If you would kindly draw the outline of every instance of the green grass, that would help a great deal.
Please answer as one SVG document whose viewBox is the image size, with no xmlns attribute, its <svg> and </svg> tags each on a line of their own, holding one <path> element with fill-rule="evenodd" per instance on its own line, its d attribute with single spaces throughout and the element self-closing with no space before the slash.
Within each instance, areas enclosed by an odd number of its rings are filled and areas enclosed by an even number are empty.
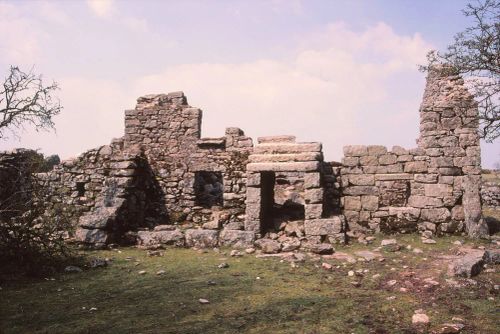
<svg viewBox="0 0 500 334">
<path fill-rule="evenodd" d="M 456 247 L 450 243 L 458 237 L 438 239 L 438 245 L 423 245 L 416 235 L 399 236 L 401 244 L 417 246 L 425 251 L 417 255 L 406 249 L 398 253 L 382 252 L 386 261 L 347 263 L 336 259 L 320 260 L 310 259 L 294 268 L 288 262 L 277 259 L 257 259 L 253 254 L 235 259 L 213 251 L 204 253 L 186 249 L 167 249 L 163 257 L 148 257 L 146 252 L 132 248 L 123 248 L 118 251 L 85 252 L 88 257 L 96 256 L 113 258 L 112 264 L 105 268 L 87 269 L 82 273 L 56 275 L 55 280 L 11 281 L 2 283 L 0 293 L 0 333 L 414 333 L 411 323 L 411 317 L 415 309 L 423 308 L 431 319 L 431 329 L 451 320 L 455 316 L 465 319 L 467 327 L 462 333 L 495 333 L 500 326 L 498 318 L 498 291 L 492 288 L 492 282 L 498 284 L 500 275 L 496 273 L 484 273 L 479 276 L 477 286 L 452 290 L 444 282 L 444 269 L 439 260 L 440 255 L 452 253 Z M 337 251 L 353 254 L 356 250 L 373 248 L 380 243 L 381 237 L 372 246 L 355 245 L 338 247 Z M 425 288 L 420 279 L 434 277 L 442 284 L 437 287 Z M 359 269 L 370 270 L 362 277 L 347 277 L 347 271 Z M 320 268 L 321 262 L 327 262 L 339 267 L 330 272 Z M 389 288 L 384 284 L 391 279 L 398 280 L 397 289 Z M 209 299 L 210 304 L 204 306 L 198 302 L 199 298 Z M 231 266 L 225 269 L 216 268 L 223 261 Z M 405 283 L 409 292 L 398 291 Z M 356 288 L 351 283 L 358 280 L 362 285 Z M 165 275 L 156 275 L 157 270 L 165 270 Z M 372 279 L 373 274 L 380 274 L 379 279 Z M 142 270 L 146 270 L 145 276 L 137 273 Z M 93 306 L 97 311 L 88 311 Z"/>
</svg>

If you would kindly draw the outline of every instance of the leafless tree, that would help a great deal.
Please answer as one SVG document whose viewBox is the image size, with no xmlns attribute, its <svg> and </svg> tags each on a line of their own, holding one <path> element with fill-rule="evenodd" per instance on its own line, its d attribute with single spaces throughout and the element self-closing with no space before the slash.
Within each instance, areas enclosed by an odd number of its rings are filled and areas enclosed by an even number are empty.
<svg viewBox="0 0 500 334">
<path fill-rule="evenodd" d="M 449 64 L 465 79 L 471 92 L 478 103 L 480 126 L 480 137 L 491 143 L 500 136 L 500 112 L 499 108 L 500 92 L 500 0 L 482 0 L 469 3 L 463 11 L 464 16 L 472 18 L 473 22 L 472 26 L 455 35 L 453 43 L 443 52 L 433 50 L 427 55 L 428 65 L 421 67 L 426 71 L 430 66 L 438 64 Z"/>
<path fill-rule="evenodd" d="M 58 99 L 53 96 L 54 92 L 59 89 L 58 84 L 55 82 L 47 86 L 44 85 L 41 75 L 36 75 L 32 69 L 26 73 L 21 70 L 17 67 L 11 66 L 8 74 L 0 88 L 0 139 L 5 137 L 6 131 L 8 130 L 14 133 L 25 125 L 31 125 L 37 130 L 49 130 L 54 128 L 53 116 L 58 115 L 62 108 Z"/>
</svg>

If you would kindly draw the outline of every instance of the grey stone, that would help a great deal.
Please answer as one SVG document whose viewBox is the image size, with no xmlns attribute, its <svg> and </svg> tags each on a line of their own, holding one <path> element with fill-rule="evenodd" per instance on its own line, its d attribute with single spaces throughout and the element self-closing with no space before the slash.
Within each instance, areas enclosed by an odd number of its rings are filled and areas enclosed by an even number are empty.
<svg viewBox="0 0 500 334">
<path fill-rule="evenodd" d="M 456 260 L 450 264 L 450 270 L 453 275 L 458 276 L 470 278 L 479 274 L 483 268 L 485 257 L 486 255 L 484 251 L 471 251 L 465 255 L 461 258 Z"/>
<path fill-rule="evenodd" d="M 422 209 L 421 212 L 421 219 L 432 222 L 446 222 L 451 216 L 451 215 L 450 211 L 446 208 L 434 208 L 430 209 Z"/>
<path fill-rule="evenodd" d="M 317 254 L 331 254 L 335 251 L 332 245 L 328 243 L 317 243 L 308 241 L 302 244 L 302 248 L 307 251 Z"/>
<path fill-rule="evenodd" d="M 252 247 L 254 243 L 255 239 L 255 233 L 252 231 L 244 231 L 223 229 L 220 233 L 219 238 L 219 244 L 222 246 L 230 246 L 234 248 L 238 248 L 243 249 Z"/>
<path fill-rule="evenodd" d="M 345 221 L 343 217 L 339 216 L 336 216 L 332 218 L 317 219 L 311 220 L 306 220 L 304 226 L 306 236 L 313 236 L 332 235 L 343 232 L 345 225 Z"/>
<path fill-rule="evenodd" d="M 265 238 L 263 239 L 259 239 L 255 241 L 255 246 L 260 249 L 261 249 L 263 253 L 272 254 L 280 252 L 281 248 L 281 245 L 278 241 Z"/>
<path fill-rule="evenodd" d="M 107 242 L 108 238 L 108 233 L 105 231 L 97 229 L 91 229 L 77 228 L 75 232 L 75 240 L 87 244 L 92 244 L 96 246 L 96 247 L 100 247 L 104 246 Z"/>
<path fill-rule="evenodd" d="M 368 155 L 368 150 L 367 146 L 357 145 L 352 145 L 350 146 L 344 146 L 343 150 L 344 154 L 346 157 L 351 156 L 364 156 Z"/>
<path fill-rule="evenodd" d="M 137 240 L 139 245 L 147 248 L 150 247 L 160 245 L 172 245 L 180 247 L 184 246 L 184 234 L 180 230 L 176 229 L 177 230 L 171 230 L 149 231 L 139 231 L 137 234 Z"/>
<path fill-rule="evenodd" d="M 188 247 L 205 248 L 212 248 L 217 246 L 218 242 L 218 236 L 219 232 L 212 230 L 192 229 L 188 229 L 185 233 L 186 244 Z"/>
</svg>

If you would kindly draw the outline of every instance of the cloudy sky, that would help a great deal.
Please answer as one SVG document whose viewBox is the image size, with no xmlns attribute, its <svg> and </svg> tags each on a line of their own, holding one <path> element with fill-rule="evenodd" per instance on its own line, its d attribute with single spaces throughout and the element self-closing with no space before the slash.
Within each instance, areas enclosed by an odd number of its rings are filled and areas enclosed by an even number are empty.
<svg viewBox="0 0 500 334">
<path fill-rule="evenodd" d="M 90 0 L 86 1 L 0 1 L 0 73 L 3 80 L 10 64 L 43 73 L 45 81 L 58 81 L 61 90 L 57 93 L 65 110 L 56 119 L 57 133 L 40 133 L 27 129 L 19 137 L 0 141 L 0 149 L 19 147 L 39 148 L 45 154 L 58 154 L 63 158 L 73 157 L 88 149 L 109 143 L 111 139 L 123 135 L 123 110 L 134 108 L 136 98 L 141 95 L 183 90 L 191 105 L 204 109 L 203 137 L 223 136 L 225 126 L 239 126 L 252 138 L 264 135 L 295 134 L 300 141 L 322 141 L 327 160 L 340 160 L 343 145 L 364 144 L 400 145 L 409 148 L 414 147 L 418 132 L 418 109 L 423 92 L 425 78 L 416 65 L 424 63 L 426 52 L 433 48 L 441 49 L 451 42 L 453 35 L 471 23 L 460 12 L 467 2 L 460 0 L 268 0 L 225 1 L 221 0 L 135 1 Z M 500 160 L 499 142 L 483 146 L 483 167 L 491 167 Z"/>
</svg>

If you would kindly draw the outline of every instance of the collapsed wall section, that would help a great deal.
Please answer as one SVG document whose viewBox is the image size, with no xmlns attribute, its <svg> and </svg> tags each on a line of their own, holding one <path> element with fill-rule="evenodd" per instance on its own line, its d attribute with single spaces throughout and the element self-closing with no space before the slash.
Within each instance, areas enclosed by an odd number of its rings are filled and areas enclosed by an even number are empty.
<svg viewBox="0 0 500 334">
<path fill-rule="evenodd" d="M 483 233 L 485 226 L 481 220 L 480 183 L 480 154 L 479 137 L 477 133 L 478 119 L 478 108 L 472 97 L 464 86 L 463 80 L 446 67 L 433 68 L 429 73 L 420 112 L 421 121 L 418 148 L 406 149 L 396 146 L 390 152 L 384 146 L 348 146 L 344 148 L 342 175 L 344 213 L 351 230 L 394 231 L 411 231 L 415 230 L 428 231 L 434 234 L 460 232 L 465 230 L 478 229 L 478 233 Z"/>
<path fill-rule="evenodd" d="M 126 243 L 125 232 L 141 227 L 154 226 L 161 217 L 167 217 L 163 210 L 161 197 L 142 152 L 133 150 L 123 151 L 123 140 L 117 139 L 112 144 L 88 151 L 76 158 L 64 161 L 50 172 L 38 175 L 48 193 L 46 210 L 50 211 L 57 207 L 65 212 L 66 218 L 74 222 L 74 238 L 79 242 L 99 247 L 109 243 Z"/>
<path fill-rule="evenodd" d="M 240 128 L 226 128 L 225 136 L 218 138 L 201 138 L 201 126 L 202 110 L 188 106 L 187 99 L 181 91 L 167 94 L 148 95 L 138 99 L 136 109 L 125 111 L 125 149 L 141 147 L 163 194 L 165 209 L 169 213 L 170 221 L 163 223 L 190 222 L 199 225 L 210 222 L 214 217 L 214 211 L 219 221 L 216 225 L 229 224 L 243 230 L 246 190 L 246 162 L 253 145 L 251 138 L 245 136 Z"/>
</svg>

